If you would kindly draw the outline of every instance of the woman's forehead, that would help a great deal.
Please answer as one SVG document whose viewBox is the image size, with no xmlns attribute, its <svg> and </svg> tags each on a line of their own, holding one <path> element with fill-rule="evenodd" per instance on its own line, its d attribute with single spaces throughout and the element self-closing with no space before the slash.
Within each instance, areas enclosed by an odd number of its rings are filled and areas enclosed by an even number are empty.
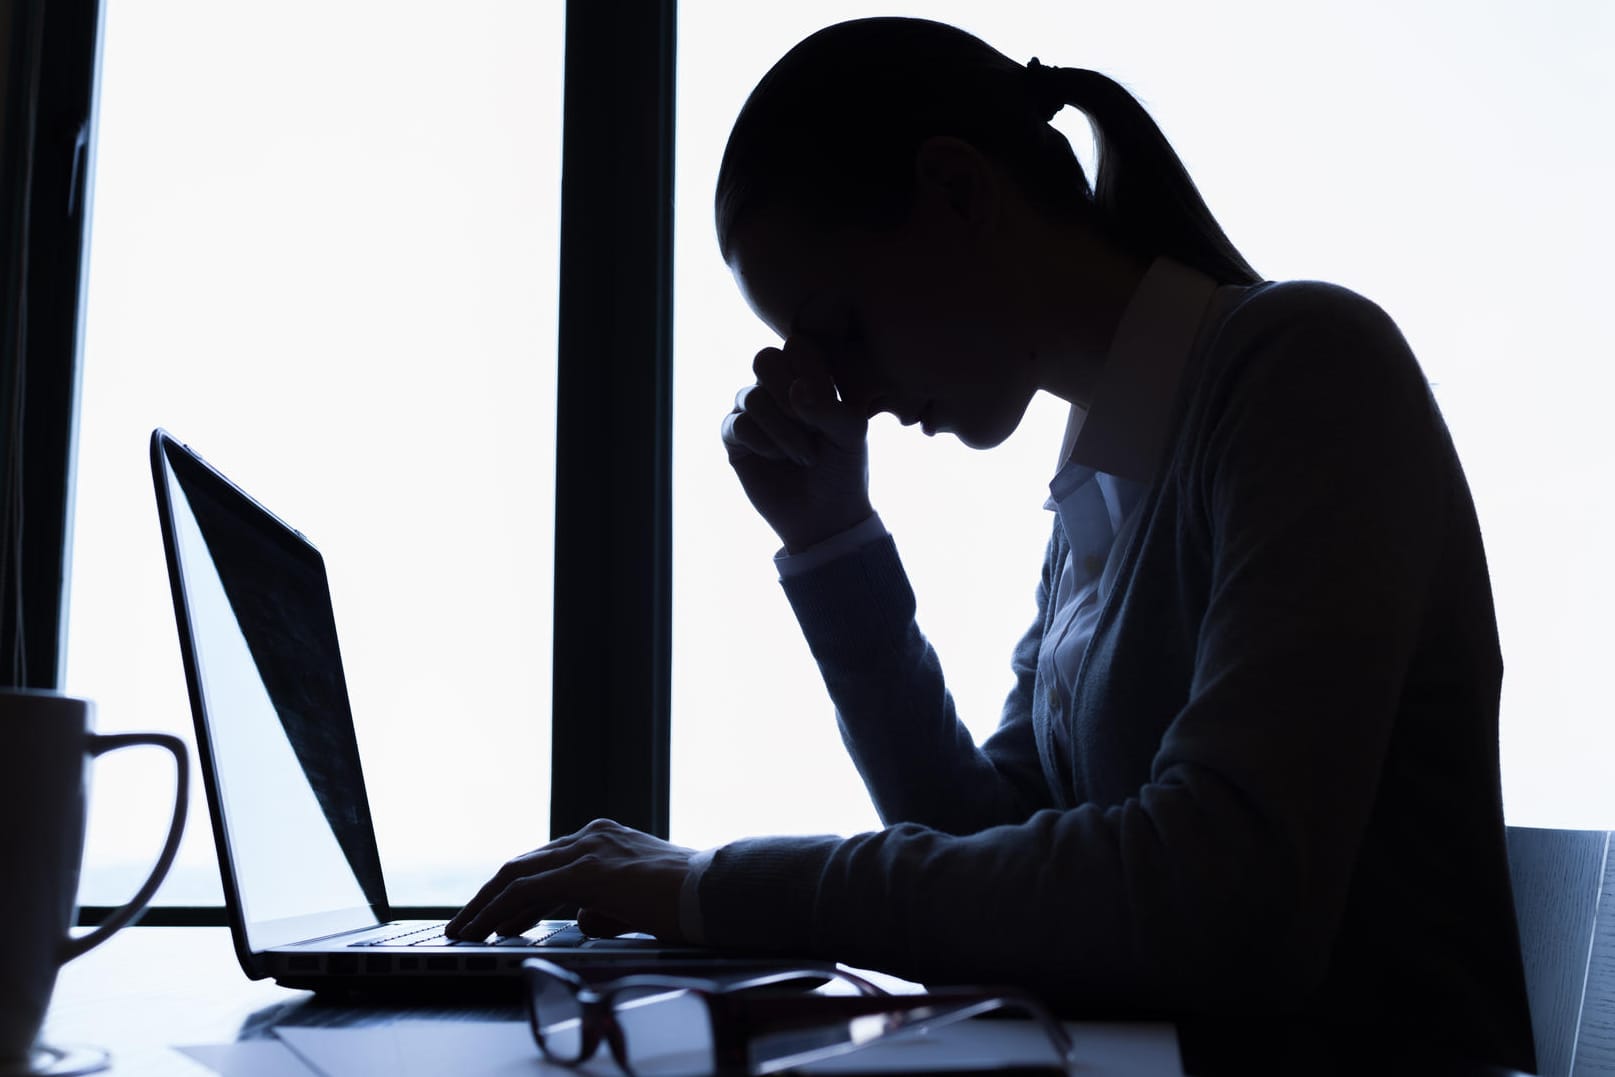
<svg viewBox="0 0 1615 1077">
<path fill-rule="evenodd" d="M 849 230 L 827 234 L 777 214 L 762 214 L 737 232 L 728 263 L 741 293 L 758 317 L 784 339 L 797 332 L 822 326 L 809 324 L 850 287 L 851 277 L 860 259 L 854 256 Z"/>
</svg>

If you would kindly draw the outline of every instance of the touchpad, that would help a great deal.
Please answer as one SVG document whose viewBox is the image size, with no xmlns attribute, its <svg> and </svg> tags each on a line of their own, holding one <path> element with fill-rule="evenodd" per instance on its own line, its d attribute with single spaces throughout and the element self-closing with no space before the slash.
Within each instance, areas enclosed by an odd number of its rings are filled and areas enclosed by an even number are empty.
<svg viewBox="0 0 1615 1077">
<path fill-rule="evenodd" d="M 662 948 L 666 945 L 652 935 L 641 933 L 629 933 L 617 937 L 609 938 L 591 938 L 582 944 L 584 948 L 599 949 L 624 949 L 631 950 L 653 948 Z"/>
</svg>

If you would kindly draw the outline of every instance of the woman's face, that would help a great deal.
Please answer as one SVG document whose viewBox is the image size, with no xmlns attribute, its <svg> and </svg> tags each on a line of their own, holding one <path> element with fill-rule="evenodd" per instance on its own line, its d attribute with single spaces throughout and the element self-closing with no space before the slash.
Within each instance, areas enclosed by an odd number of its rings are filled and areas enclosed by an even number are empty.
<svg viewBox="0 0 1615 1077">
<path fill-rule="evenodd" d="M 997 446 L 1015 430 L 1037 386 L 1029 340 L 1022 339 L 1016 312 L 1015 259 L 1003 257 L 1002 242 L 959 212 L 942 191 L 921 188 L 913 212 L 898 230 L 878 233 L 850 228 L 824 233 L 781 211 L 763 210 L 737 233 L 729 263 L 742 293 L 758 316 L 785 340 L 805 337 L 825 358 L 842 400 L 866 416 L 888 411 L 906 424 L 921 423 L 926 433 L 951 432 L 972 448 Z"/>
</svg>

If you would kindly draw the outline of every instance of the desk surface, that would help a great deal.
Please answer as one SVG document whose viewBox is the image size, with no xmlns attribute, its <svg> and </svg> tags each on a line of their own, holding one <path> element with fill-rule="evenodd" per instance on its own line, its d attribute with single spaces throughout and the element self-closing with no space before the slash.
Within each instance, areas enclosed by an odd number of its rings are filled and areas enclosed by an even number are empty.
<svg viewBox="0 0 1615 1077">
<path fill-rule="evenodd" d="M 316 1001 L 310 992 L 285 989 L 269 981 L 250 981 L 240 972 L 226 928 L 127 928 L 106 944 L 62 968 L 42 1038 L 52 1045 L 92 1045 L 112 1052 L 112 1072 L 120 1077 L 206 1075 L 210 1070 L 172 1050 L 173 1045 L 220 1043 L 271 1036 L 276 1024 L 332 1027 L 391 1020 L 399 1011 L 368 1007 L 330 1005 Z M 412 1015 L 452 1019 L 520 1019 L 520 1006 L 514 1004 L 410 1009 Z"/>
<path fill-rule="evenodd" d="M 115 1077 L 198 1077 L 214 1072 L 173 1049 L 177 1045 L 217 1044 L 273 1038 L 275 1027 L 350 1027 L 391 1022 L 407 1012 L 408 1017 L 455 1021 L 521 1020 L 523 1008 L 516 1002 L 404 1008 L 334 1004 L 315 999 L 310 992 L 284 989 L 268 981 L 250 981 L 240 972 L 225 928 L 136 928 L 127 929 L 61 971 L 45 1026 L 43 1041 L 56 1046 L 94 1046 L 110 1051 Z M 1106 1052 L 1127 1051 L 1131 1031 L 1091 1025 Z M 1169 1056 L 1161 1058 L 1159 1031 L 1153 1039 L 1154 1072 L 1177 1072 L 1175 1053 L 1167 1026 Z M 901 989 L 903 981 L 876 975 L 888 988 Z"/>
</svg>

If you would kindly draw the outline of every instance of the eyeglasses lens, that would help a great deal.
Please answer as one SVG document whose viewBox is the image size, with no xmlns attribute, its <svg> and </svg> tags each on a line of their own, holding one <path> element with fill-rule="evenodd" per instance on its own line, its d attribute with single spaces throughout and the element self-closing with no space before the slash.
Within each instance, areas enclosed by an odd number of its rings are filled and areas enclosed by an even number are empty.
<svg viewBox="0 0 1615 1077">
<path fill-rule="evenodd" d="M 531 1014 L 534 1032 L 545 1050 L 555 1061 L 565 1063 L 577 1061 L 582 1049 L 582 1008 L 571 986 L 559 980 L 543 975 L 529 976 L 529 986 L 534 992 Z"/>
<path fill-rule="evenodd" d="M 683 990 L 641 988 L 620 992 L 614 1000 L 614 1012 L 617 1024 L 622 1033 L 632 1069 L 638 1077 L 678 1077 L 682 1075 L 711 1073 L 714 1065 L 711 1019 L 705 1001 L 696 993 Z"/>
</svg>

